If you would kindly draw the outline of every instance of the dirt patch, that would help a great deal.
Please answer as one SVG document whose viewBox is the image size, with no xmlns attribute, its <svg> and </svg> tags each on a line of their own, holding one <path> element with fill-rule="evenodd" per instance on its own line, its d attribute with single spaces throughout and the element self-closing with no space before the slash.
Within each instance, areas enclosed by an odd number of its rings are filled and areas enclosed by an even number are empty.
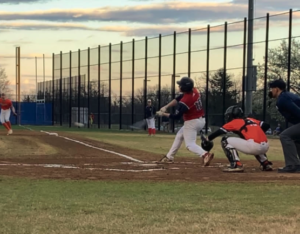
<svg viewBox="0 0 300 234">
<path fill-rule="evenodd" d="M 72 179 L 79 180 L 83 179 L 96 180 L 137 180 L 160 181 L 251 181 L 269 182 L 274 181 L 289 181 L 297 183 L 300 177 L 300 174 L 278 174 L 277 171 L 269 172 L 264 172 L 260 171 L 259 166 L 255 159 L 244 161 L 246 170 L 244 173 L 234 174 L 230 174 L 222 172 L 222 168 L 228 164 L 227 160 L 223 159 L 215 159 L 212 163 L 210 167 L 202 167 L 198 158 L 176 158 L 176 162 L 172 164 L 159 164 L 155 163 L 163 156 L 142 151 L 129 149 L 112 145 L 97 141 L 83 138 L 79 136 L 64 134 L 62 135 L 89 145 L 83 145 L 60 137 L 52 136 L 37 132 L 29 132 L 20 131 L 10 136 L 0 137 L 3 139 L 0 148 L 2 152 L 0 157 L 4 155 L 5 159 L 0 160 L 0 174 L 4 175 L 37 178 L 66 179 Z M 112 151 L 123 155 L 132 157 L 134 160 L 111 153 L 106 151 Z M 284 166 L 282 162 L 274 162 L 274 167 Z M 3 153 L 2 149 L 6 149 L 9 144 L 10 148 Z M 20 152 L 19 157 L 15 157 L 17 153 L 15 152 Z M 100 151 L 98 148 L 105 149 Z M 133 161 L 138 160 L 142 162 Z"/>
</svg>

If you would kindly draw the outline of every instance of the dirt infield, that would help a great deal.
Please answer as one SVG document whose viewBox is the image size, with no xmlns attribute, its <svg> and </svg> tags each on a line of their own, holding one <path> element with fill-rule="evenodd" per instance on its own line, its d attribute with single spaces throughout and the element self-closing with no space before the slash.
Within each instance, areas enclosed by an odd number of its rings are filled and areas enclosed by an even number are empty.
<svg viewBox="0 0 300 234">
<path fill-rule="evenodd" d="M 261 172 L 255 159 L 248 161 L 243 161 L 246 169 L 244 173 L 234 174 L 230 174 L 222 172 L 222 168 L 227 164 L 227 160 L 218 159 L 214 159 L 210 167 L 202 167 L 198 158 L 176 158 L 176 162 L 172 164 L 159 164 L 155 163 L 163 156 L 140 151 L 124 148 L 79 137 L 74 135 L 62 134 L 58 137 L 35 131 L 18 131 L 10 136 L 0 135 L 0 175 L 36 178 L 67 179 L 73 179 L 78 180 L 82 179 L 95 180 L 138 180 L 161 181 L 270 181 L 299 181 L 300 174 L 278 174 L 276 170 L 272 172 Z M 284 166 L 282 162 L 274 163 L 274 167 Z M 75 142 L 62 138 L 62 136 L 79 141 Z M 123 155 L 123 157 L 115 154 L 108 151 L 112 151 Z M 106 150 L 106 151 L 95 148 L 96 147 Z M 126 158 L 127 155 L 132 158 Z"/>
</svg>

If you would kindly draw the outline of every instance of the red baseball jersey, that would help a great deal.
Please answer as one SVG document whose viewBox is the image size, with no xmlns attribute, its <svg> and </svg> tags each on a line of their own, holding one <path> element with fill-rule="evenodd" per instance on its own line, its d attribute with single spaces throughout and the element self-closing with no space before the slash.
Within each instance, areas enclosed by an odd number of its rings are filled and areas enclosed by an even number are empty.
<svg viewBox="0 0 300 234">
<path fill-rule="evenodd" d="M 193 88 L 193 91 L 190 93 L 185 93 L 181 99 L 180 102 L 188 108 L 188 112 L 187 110 L 183 115 L 184 122 L 185 121 L 186 121 L 199 118 L 203 116 L 204 116 L 204 112 L 201 99 L 201 95 L 200 94 L 196 88 Z"/>
<path fill-rule="evenodd" d="M 253 142 L 259 143 L 266 142 L 268 141 L 266 136 L 263 130 L 261 129 L 260 124 L 261 121 L 255 119 L 247 118 L 248 119 L 245 119 L 249 121 L 246 126 L 245 127 L 246 122 L 244 119 L 235 119 L 226 124 L 222 126 L 222 129 L 229 132 L 240 133 L 246 141 L 247 140 L 251 139 L 255 141 Z"/>
<path fill-rule="evenodd" d="M 0 98 L 0 103 L 2 111 L 3 110 L 7 110 L 11 108 L 12 104 L 11 100 L 7 99 L 3 100 L 4 99 Z"/>
</svg>

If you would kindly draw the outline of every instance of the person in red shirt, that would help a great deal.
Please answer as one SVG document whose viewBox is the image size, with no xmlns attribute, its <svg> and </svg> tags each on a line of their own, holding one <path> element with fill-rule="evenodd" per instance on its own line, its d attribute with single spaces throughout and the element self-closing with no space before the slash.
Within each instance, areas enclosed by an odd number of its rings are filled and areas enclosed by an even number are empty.
<svg viewBox="0 0 300 234">
<path fill-rule="evenodd" d="M 92 113 L 90 113 L 90 126 L 93 127 L 94 118 L 94 114 Z"/>
<path fill-rule="evenodd" d="M 7 130 L 8 131 L 7 135 L 9 135 L 13 133 L 11 126 L 10 119 L 11 109 L 14 115 L 17 115 L 10 99 L 7 99 L 4 93 L 2 93 L 1 96 L 0 101 L 1 109 L 0 120 L 3 125 Z"/>
<path fill-rule="evenodd" d="M 167 155 L 162 158 L 160 162 L 174 162 L 174 157 L 184 141 L 187 149 L 202 158 L 204 166 L 209 166 L 209 165 L 215 154 L 204 151 L 200 146 L 196 144 L 197 134 L 202 130 L 205 125 L 204 109 L 202 105 L 201 96 L 198 90 L 194 86 L 194 82 L 191 78 L 187 77 L 183 77 L 180 81 L 177 82 L 179 89 L 182 94 L 177 97 L 172 101 L 157 112 L 157 115 L 166 117 L 177 120 L 183 116 L 184 124 L 182 128 L 178 131 L 172 146 Z M 170 107 L 178 104 L 178 106 L 175 114 L 164 113 Z"/>
<path fill-rule="evenodd" d="M 244 118 L 243 110 L 237 106 L 231 106 L 226 110 L 225 114 L 226 124 L 216 131 L 208 136 L 207 141 L 213 141 L 217 137 L 226 133 L 231 132 L 237 134 L 241 138 L 235 137 L 230 137 L 224 136 L 221 141 L 222 147 L 230 163 L 229 167 L 222 170 L 225 172 L 243 172 L 244 170 L 243 164 L 240 161 L 238 151 L 248 155 L 254 155 L 261 165 L 261 169 L 264 171 L 272 171 L 272 163 L 268 159 L 266 154 L 269 148 L 269 144 L 264 130 L 270 128 L 269 124 L 263 122 L 252 118 Z"/>
</svg>

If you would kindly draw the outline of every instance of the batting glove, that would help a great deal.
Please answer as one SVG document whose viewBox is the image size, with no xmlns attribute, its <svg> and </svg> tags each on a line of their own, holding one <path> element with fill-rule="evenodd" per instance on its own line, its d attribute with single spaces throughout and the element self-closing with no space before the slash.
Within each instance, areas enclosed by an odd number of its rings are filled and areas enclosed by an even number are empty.
<svg viewBox="0 0 300 234">
<path fill-rule="evenodd" d="M 155 115 L 159 116 L 163 116 L 164 112 L 160 111 L 159 111 L 155 113 L 157 114 Z"/>
<path fill-rule="evenodd" d="M 163 113 L 166 112 L 167 109 L 165 105 L 164 107 L 161 108 L 160 111 L 161 112 Z"/>
</svg>

